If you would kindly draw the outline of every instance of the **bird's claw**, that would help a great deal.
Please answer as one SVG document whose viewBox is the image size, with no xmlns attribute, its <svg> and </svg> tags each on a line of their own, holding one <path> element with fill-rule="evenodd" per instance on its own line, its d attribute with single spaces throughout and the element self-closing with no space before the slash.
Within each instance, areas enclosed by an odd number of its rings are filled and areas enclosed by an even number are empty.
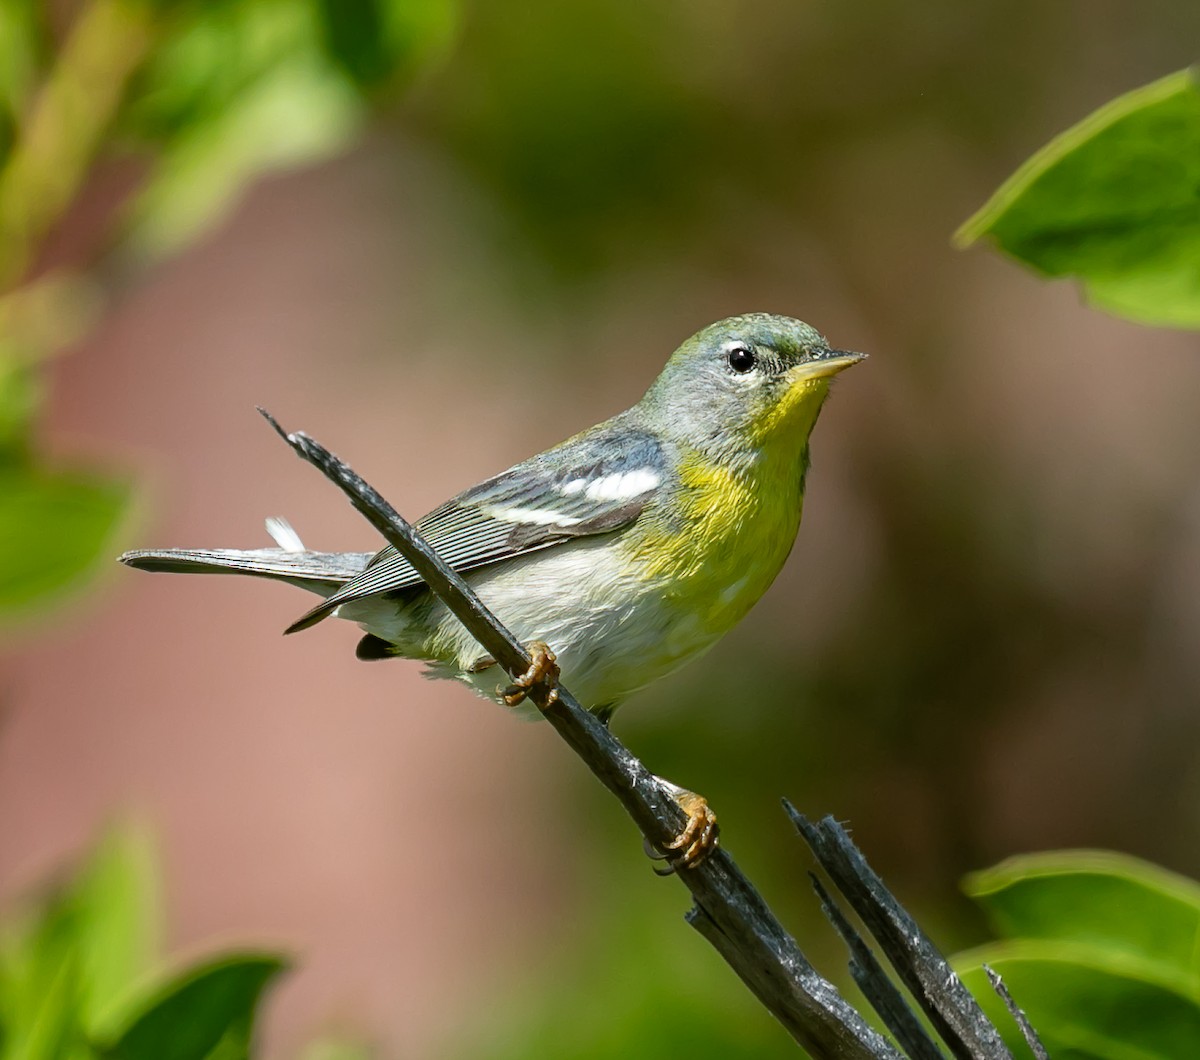
<svg viewBox="0 0 1200 1060">
<path fill-rule="evenodd" d="M 512 708 L 524 702 L 533 687 L 541 685 L 546 691 L 543 709 L 555 703 L 559 696 L 557 684 L 560 673 L 555 654 L 544 641 L 533 641 L 527 645 L 531 658 L 531 663 L 525 673 L 514 679 L 512 684 L 498 690 L 504 702 Z"/>
<path fill-rule="evenodd" d="M 716 816 L 704 797 L 681 788 L 674 796 L 677 803 L 687 815 L 688 819 L 678 836 L 661 851 L 656 849 L 648 840 L 644 840 L 645 851 L 652 859 L 668 861 L 668 866 L 653 869 L 657 875 L 668 876 L 682 868 L 693 869 L 710 856 L 719 847 L 719 827 Z"/>
</svg>

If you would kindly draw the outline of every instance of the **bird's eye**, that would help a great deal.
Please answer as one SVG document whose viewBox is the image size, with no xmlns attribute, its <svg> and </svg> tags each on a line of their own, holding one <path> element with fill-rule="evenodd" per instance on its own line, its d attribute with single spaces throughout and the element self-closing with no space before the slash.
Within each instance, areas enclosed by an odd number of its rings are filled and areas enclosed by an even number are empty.
<svg viewBox="0 0 1200 1060">
<path fill-rule="evenodd" d="M 729 349 L 727 354 L 728 362 L 732 370 L 740 374 L 748 373 L 756 366 L 757 360 L 755 353 L 749 346 L 739 344 Z"/>
</svg>

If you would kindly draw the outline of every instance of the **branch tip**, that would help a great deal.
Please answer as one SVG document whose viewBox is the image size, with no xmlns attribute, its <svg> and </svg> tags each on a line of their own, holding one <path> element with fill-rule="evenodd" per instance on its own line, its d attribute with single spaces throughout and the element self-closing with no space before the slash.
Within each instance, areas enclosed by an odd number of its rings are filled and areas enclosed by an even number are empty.
<svg viewBox="0 0 1200 1060">
<path fill-rule="evenodd" d="M 272 414 L 265 407 L 256 405 L 255 409 L 261 415 L 280 437 L 284 439 L 290 446 L 292 443 L 292 438 L 281 426 Z"/>
<path fill-rule="evenodd" d="M 1049 1054 L 1025 1013 L 1016 1003 L 1000 975 L 989 965 L 984 963 L 982 967 L 993 989 L 1001 999 L 1020 1030 L 1025 1041 L 1037 1060 L 1050 1060 Z"/>
</svg>

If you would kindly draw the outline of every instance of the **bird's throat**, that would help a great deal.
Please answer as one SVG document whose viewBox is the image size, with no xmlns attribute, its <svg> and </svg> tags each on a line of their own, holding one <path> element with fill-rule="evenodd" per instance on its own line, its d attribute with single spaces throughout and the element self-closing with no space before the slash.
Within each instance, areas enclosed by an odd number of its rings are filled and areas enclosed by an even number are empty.
<svg viewBox="0 0 1200 1060">
<path fill-rule="evenodd" d="M 821 408 L 829 392 L 829 378 L 800 378 L 793 380 L 776 398 L 770 407 L 753 422 L 750 432 L 753 443 L 761 449 L 780 446 L 782 456 L 796 453 L 807 446 L 807 440 L 817 420 Z"/>
</svg>

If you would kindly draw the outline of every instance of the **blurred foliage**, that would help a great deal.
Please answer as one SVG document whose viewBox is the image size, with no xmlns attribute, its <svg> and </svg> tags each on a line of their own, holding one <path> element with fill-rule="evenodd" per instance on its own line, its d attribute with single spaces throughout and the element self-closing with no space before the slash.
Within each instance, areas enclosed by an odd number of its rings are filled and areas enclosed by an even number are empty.
<svg viewBox="0 0 1200 1060">
<path fill-rule="evenodd" d="M 282 0 L 249 4 L 218 4 L 178 19 L 176 30 L 152 53 L 134 79 L 118 132 L 127 142 L 152 154 L 153 170 L 128 209 L 129 234 L 135 248 L 146 253 L 161 253 L 183 247 L 221 216 L 248 182 L 269 171 L 319 160 L 345 148 L 361 132 L 362 102 L 343 70 L 323 52 L 319 13 L 314 6 Z"/>
<path fill-rule="evenodd" d="M 514 1060 L 539 1056 L 576 1060 L 604 1060 L 616 1056 L 685 1056 L 699 1060 L 760 1060 L 797 1053 L 795 1044 L 698 934 L 682 925 L 675 888 L 613 906 L 606 916 L 598 904 L 588 907 L 601 915 L 569 931 L 570 939 L 524 983 L 510 984 L 494 1007 L 472 1022 L 478 1029 L 455 1049 L 454 1056 Z M 628 866 L 614 867 L 610 886 L 637 885 Z M 645 882 L 645 864 L 633 866 Z"/>
<path fill-rule="evenodd" d="M 962 246 L 986 236 L 1011 255 L 1049 276 L 1077 275 L 1093 303 L 1116 314 L 1153 324 L 1200 329 L 1200 126 L 1200 72 L 1187 69 L 1114 100 L 1055 139 L 1023 165 L 959 231 L 957 239 Z"/>
<path fill-rule="evenodd" d="M 75 471 L 49 472 L 34 468 L 0 469 L 0 538 L 5 541 L 4 559 L 0 563 L 0 616 L 30 608 L 69 588 L 97 564 L 111 559 L 108 548 L 129 502 L 131 485 L 113 477 Z"/>
<path fill-rule="evenodd" d="M 1012 858 L 993 869 L 970 876 L 965 890 L 982 905 L 1003 939 L 960 955 L 955 962 L 965 982 L 1009 1039 L 1009 1044 L 1019 1058 L 1031 1056 L 989 985 L 982 964 L 998 972 L 1056 1060 L 1173 1060 L 1194 1055 L 1200 1038 L 1200 884 L 1134 858 L 1106 852 L 1063 851 Z"/>
<path fill-rule="evenodd" d="M 0 537 L 6 544 L 0 552 L 0 623 L 10 623 L 57 599 L 108 558 L 109 548 L 130 507 L 133 485 L 122 477 L 82 468 L 47 467 L 36 455 L 35 422 L 44 397 L 42 362 L 78 336 L 94 315 L 95 301 L 86 282 L 64 276 L 51 274 L 0 297 Z"/>
<path fill-rule="evenodd" d="M 639 6 L 636 16 L 604 0 L 578 0 L 570 4 L 474 5 L 446 75 L 405 104 L 406 117 L 495 195 L 518 231 L 513 256 L 535 247 L 561 297 L 572 285 L 641 260 L 689 254 L 732 272 L 762 250 L 754 240 L 772 237 L 745 228 L 746 213 L 783 217 L 821 199 L 838 167 L 830 160 L 948 104 L 955 135 L 974 140 L 993 135 L 1031 86 L 1011 86 L 1002 100 L 988 77 L 1007 49 L 1024 46 L 1023 20 L 1039 8 L 1032 0 L 972 4 L 969 16 L 954 0 L 932 0 L 917 10 L 896 0 L 834 5 L 659 3 Z M 820 211 L 805 221 L 818 227 Z M 970 47 L 985 38 L 990 48 Z"/>
<path fill-rule="evenodd" d="M 233 1060 L 250 1055 L 254 1026 L 263 990 L 285 966 L 278 957 L 255 954 L 233 954 L 193 967 L 163 985 L 135 1011 L 125 1027 L 100 1049 L 101 1055 L 127 1060 Z"/>
<path fill-rule="evenodd" d="M 255 3 L 196 4 L 173 18 L 170 32 L 133 79 L 128 103 L 119 119 L 118 134 L 153 154 L 153 171 L 129 210 L 130 238 L 138 249 L 154 253 L 178 249 L 218 219 L 245 186 L 268 171 L 314 162 L 345 149 L 360 136 L 372 104 L 381 102 L 445 49 L 457 24 L 455 0 L 311 0 L 259 0 Z"/>
<path fill-rule="evenodd" d="M 8 917 L 0 925 L 0 1060 L 235 1060 L 248 1054 L 262 992 L 285 966 L 278 956 L 256 953 L 228 954 L 167 975 L 154 971 L 159 930 L 159 895 L 148 842 L 139 835 L 127 831 L 110 833 L 72 878 Z"/>
<path fill-rule="evenodd" d="M 44 61 L 44 43 L 38 29 L 39 20 L 37 0 L 1 0 L 0 5 L 0 160 L 9 154 L 16 138 L 21 115 L 28 104 L 35 81 L 35 72 Z"/>
<path fill-rule="evenodd" d="M 621 8 L 594 0 L 565 5 L 478 5 L 456 63 L 473 69 L 470 76 L 439 81 L 435 98 L 419 100 L 418 117 L 478 178 L 490 185 L 521 226 L 521 240 L 530 242 L 551 264 L 551 273 L 570 277 L 608 262 L 617 245 L 638 248 L 669 233 L 682 234 L 680 221 L 694 216 L 703 203 L 701 188 L 725 162 L 706 153 L 706 141 L 724 110 L 700 69 L 683 77 L 684 54 L 661 45 L 672 37 L 673 13 L 668 5 L 644 5 L 634 24 Z"/>
<path fill-rule="evenodd" d="M 216 223 L 251 182 L 272 171 L 317 161 L 346 148 L 361 135 L 366 118 L 437 58 L 451 41 L 457 22 L 457 0 L 262 0 L 247 4 L 189 0 L 90 0 L 78 6 L 64 32 L 52 23 L 52 10 L 34 0 L 0 0 L 0 531 L 7 546 L 0 555 L 0 621 L 23 615 L 79 585 L 114 551 L 113 540 L 129 511 L 133 493 L 123 478 L 91 468 L 44 467 L 32 444 L 41 403 L 43 361 L 86 334 L 102 308 L 98 263 L 84 258 L 47 271 L 41 262 L 42 243 L 68 215 L 94 169 L 132 158 L 138 175 L 122 200 L 112 202 L 103 227 L 107 252 L 140 262 L 180 249 Z"/>
</svg>

